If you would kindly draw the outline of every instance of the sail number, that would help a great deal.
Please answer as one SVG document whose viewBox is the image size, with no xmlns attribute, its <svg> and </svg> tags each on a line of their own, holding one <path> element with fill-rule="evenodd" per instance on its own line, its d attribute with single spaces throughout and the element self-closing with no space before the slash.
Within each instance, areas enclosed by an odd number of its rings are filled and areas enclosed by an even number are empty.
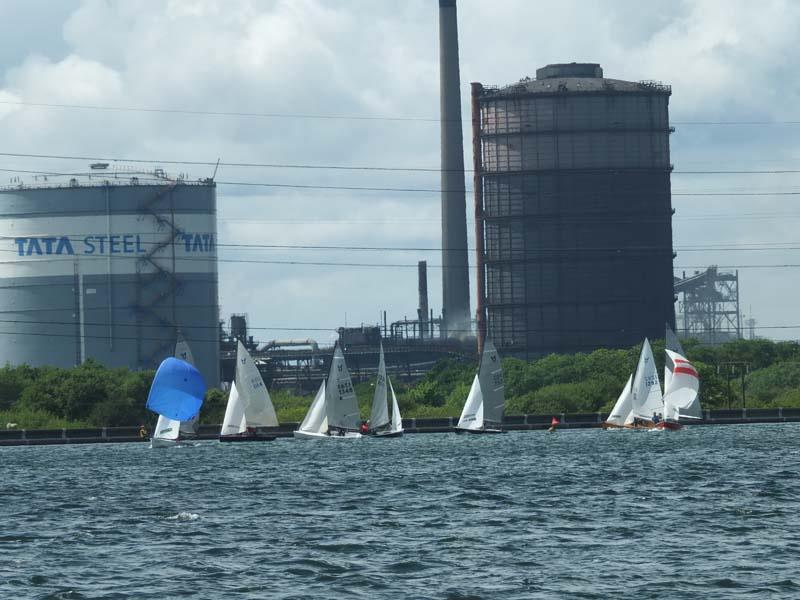
<svg viewBox="0 0 800 600">
<path fill-rule="evenodd" d="M 257 389 L 261 387 L 265 387 L 265 385 L 263 381 L 260 377 L 253 377 L 255 378 L 251 378 L 251 388 L 253 389 Z"/>
<path fill-rule="evenodd" d="M 349 394 L 354 393 L 353 387 L 351 381 L 342 381 L 337 384 L 339 396 L 344 396 Z"/>
<path fill-rule="evenodd" d="M 504 386 L 504 381 L 503 372 L 501 371 L 497 371 L 493 373 L 493 382 L 496 388 L 498 388 Z"/>
</svg>

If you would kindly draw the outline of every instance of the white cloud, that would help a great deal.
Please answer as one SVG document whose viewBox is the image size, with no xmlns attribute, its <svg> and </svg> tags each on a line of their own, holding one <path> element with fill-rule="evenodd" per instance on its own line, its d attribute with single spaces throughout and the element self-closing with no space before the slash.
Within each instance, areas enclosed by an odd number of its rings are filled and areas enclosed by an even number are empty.
<svg viewBox="0 0 800 600">
<path fill-rule="evenodd" d="M 438 29 L 436 3 L 424 0 L 395 3 L 294 0 L 269 1 L 175 0 L 145 3 L 105 0 L 82 0 L 63 21 L 63 40 L 27 39 L 25 55 L 12 64 L 0 62 L 0 135 L 4 151 L 224 161 L 438 167 L 438 123 L 194 116 L 175 114 L 19 108 L 8 101 L 172 108 L 205 111 L 438 117 Z M 464 116 L 469 115 L 468 82 L 511 83 L 549 62 L 600 61 L 608 78 L 661 80 L 673 85 L 672 120 L 795 119 L 800 92 L 794 77 L 799 61 L 795 46 L 800 17 L 800 4 L 788 0 L 659 2 L 565 0 L 552 2 L 462 0 L 459 4 Z M 314 192 L 219 186 L 220 237 L 222 242 L 373 245 L 433 247 L 439 244 L 438 199 L 435 194 Z M 225 312 L 248 312 L 254 324 L 341 324 L 346 311 L 351 322 L 376 321 L 379 307 L 389 309 L 390 319 L 413 314 L 416 306 L 416 271 L 412 268 L 376 269 L 220 263 L 221 300 Z M 794 165 L 800 154 L 794 128 L 679 128 L 673 139 L 673 159 L 679 171 L 691 166 L 714 169 L 760 165 Z M 697 221 L 693 215 L 785 211 L 784 199 L 738 200 L 676 197 L 675 244 L 792 238 L 792 221 L 743 220 Z M 225 168 L 217 176 L 222 181 L 437 188 L 438 174 Z M 228 257 L 320 259 L 344 262 L 400 262 L 412 264 L 428 258 L 431 307 L 440 308 L 439 253 L 315 252 L 223 249 Z M 741 273 L 744 300 L 770 311 L 761 321 L 792 317 L 793 303 L 775 292 L 778 273 L 765 270 Z M 689 178 L 675 173 L 674 189 L 788 188 L 800 182 L 787 176 Z M 693 264 L 767 262 L 754 253 L 692 253 Z M 77 168 L 76 163 L 36 162 L 3 158 L 2 168 Z M 189 168 L 193 175 L 208 176 L 213 167 Z M 470 161 L 470 131 L 465 128 L 466 161 Z M 351 219 L 346 226 L 330 222 Z"/>
</svg>

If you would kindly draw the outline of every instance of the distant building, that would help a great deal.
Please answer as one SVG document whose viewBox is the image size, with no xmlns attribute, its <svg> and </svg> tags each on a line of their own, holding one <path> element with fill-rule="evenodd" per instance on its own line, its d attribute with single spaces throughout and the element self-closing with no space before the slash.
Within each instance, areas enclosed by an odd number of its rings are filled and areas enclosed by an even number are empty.
<svg viewBox="0 0 800 600">
<path fill-rule="evenodd" d="M 70 367 L 91 359 L 110 367 L 154 370 L 166 356 L 172 356 L 179 333 L 188 341 L 196 364 L 210 386 L 219 382 L 219 361 L 216 232 L 216 186 L 211 180 L 191 181 L 170 178 L 162 171 L 129 173 L 109 171 L 106 163 L 97 163 L 85 174 L 39 176 L 28 184 L 17 179 L 0 190 L 3 260 L 0 269 L 0 300 L 6 320 L 0 340 L 0 363 Z"/>
<path fill-rule="evenodd" d="M 600 64 L 568 64 L 549 65 L 537 71 L 537 77 L 499 88 L 473 84 L 473 120 L 476 178 L 476 238 L 478 249 L 478 323 L 503 354 L 530 358 L 553 352 L 589 351 L 599 347 L 626 347 L 640 342 L 645 337 L 663 337 L 665 321 L 674 326 L 673 262 L 668 107 L 671 88 L 656 82 L 631 82 L 604 78 Z"/>
</svg>

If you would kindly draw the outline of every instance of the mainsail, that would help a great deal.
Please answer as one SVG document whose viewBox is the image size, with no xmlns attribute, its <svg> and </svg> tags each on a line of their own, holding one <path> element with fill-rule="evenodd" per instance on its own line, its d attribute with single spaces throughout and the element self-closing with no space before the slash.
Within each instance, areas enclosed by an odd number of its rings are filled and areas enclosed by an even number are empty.
<svg viewBox="0 0 800 600">
<path fill-rule="evenodd" d="M 635 417 L 646 419 L 651 419 L 654 413 L 663 413 L 662 395 L 657 371 L 649 340 L 645 338 L 632 384 L 632 412 Z"/>
<path fill-rule="evenodd" d="M 699 389 L 699 374 L 692 364 L 682 355 L 666 349 L 667 360 L 673 364 L 672 376 L 669 386 L 665 387 L 664 401 L 665 417 L 675 421 L 679 417 L 685 417 L 699 419 L 703 417 L 698 395 Z"/>
<path fill-rule="evenodd" d="M 238 392 L 235 382 L 233 382 L 231 387 L 221 430 L 220 435 L 236 435 L 246 432 L 246 426 L 245 411 L 243 402 Z"/>
<path fill-rule="evenodd" d="M 325 408 L 326 385 L 324 379 L 304 419 L 299 428 L 299 431 L 309 433 L 325 433 L 327 430 L 327 418 Z"/>
<path fill-rule="evenodd" d="M 485 342 L 478 375 L 482 397 L 484 424 L 499 428 L 502 424 L 504 409 L 504 381 L 501 361 L 496 349 L 488 338 Z"/>
<path fill-rule="evenodd" d="M 277 427 L 279 423 L 266 386 L 251 356 L 239 339 L 237 347 L 237 358 L 235 380 L 238 392 L 243 402 L 247 427 Z"/>
<path fill-rule="evenodd" d="M 387 378 L 383 348 L 381 343 L 378 369 L 372 405 L 370 420 L 370 429 L 376 430 L 389 424 Z"/>
<path fill-rule="evenodd" d="M 340 428 L 348 430 L 358 430 L 360 423 L 360 414 L 357 400 L 341 347 L 337 345 L 334 354 L 326 387 L 326 393 L 325 406 L 329 428 Z"/>
<path fill-rule="evenodd" d="M 152 437 L 155 439 L 166 440 L 177 440 L 179 436 L 180 426 L 180 422 L 175 420 L 170 419 L 160 414 Z"/>
<path fill-rule="evenodd" d="M 665 328 L 665 349 L 675 352 L 683 356 L 687 355 L 686 354 L 677 336 L 670 326 L 666 323 Z M 672 375 L 672 366 L 668 357 L 664 369 L 664 386 L 665 394 L 669 384 Z"/>
<path fill-rule="evenodd" d="M 174 353 L 174 357 L 184 361 L 193 366 L 197 366 L 186 338 L 178 331 Z M 194 418 L 180 423 L 180 432 L 189 435 L 196 435 L 199 427 L 199 413 Z"/>
</svg>

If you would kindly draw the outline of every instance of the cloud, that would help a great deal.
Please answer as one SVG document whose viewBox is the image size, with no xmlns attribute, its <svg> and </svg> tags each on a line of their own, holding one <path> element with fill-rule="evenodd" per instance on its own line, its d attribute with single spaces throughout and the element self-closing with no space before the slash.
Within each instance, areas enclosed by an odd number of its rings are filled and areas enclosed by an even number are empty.
<svg viewBox="0 0 800 600">
<path fill-rule="evenodd" d="M 15 54 L 0 54 L 0 137 L 5 151 L 213 161 L 418 167 L 439 166 L 439 126 L 434 122 L 180 115 L 175 113 L 48 109 L 2 104 L 15 101 L 181 109 L 203 111 L 321 115 L 438 116 L 438 27 L 435 3 L 425 0 L 396 3 L 306 0 L 259 1 L 181 0 L 141 3 L 106 0 L 82 0 L 48 15 L 40 35 L 30 34 Z M 796 36 L 800 22 L 800 5 L 789 0 L 658 2 L 564 0 L 551 2 L 461 0 L 459 6 L 464 116 L 469 114 L 468 81 L 508 84 L 551 62 L 600 61 L 608 78 L 661 80 L 673 85 L 672 120 L 796 120 L 798 100 Z M 416 307 L 416 260 L 428 259 L 431 306 L 439 312 L 441 291 L 437 252 L 378 253 L 237 249 L 221 249 L 222 257 L 324 259 L 330 261 L 407 263 L 413 267 L 384 269 L 220 263 L 220 293 L 224 312 L 248 312 L 253 323 L 341 324 L 345 311 L 353 322 L 377 320 L 378 308 L 387 308 L 390 319 L 413 314 Z M 440 243 L 437 194 L 309 191 L 219 185 L 220 242 L 238 243 L 434 247 Z M 720 128 L 679 125 L 671 146 L 676 170 L 793 165 L 800 156 L 795 128 Z M 776 223 L 776 214 L 787 214 L 786 199 L 676 198 L 675 246 L 793 238 L 791 219 Z M 218 180 L 297 184 L 437 188 L 438 173 L 223 168 Z M 793 302 L 777 293 L 775 271 L 741 271 L 743 301 L 765 309 L 764 321 L 792 318 Z M 674 190 L 790 189 L 800 183 L 790 176 L 685 176 L 675 172 Z M 691 263 L 763 263 L 766 258 L 751 252 L 692 252 Z M 2 168 L 75 169 L 75 162 L 4 159 Z M 35 20 L 36 5 L 28 12 L 15 12 L 8 18 L 28 24 Z M 198 177 L 210 175 L 212 167 L 178 168 Z M 469 123 L 464 126 L 467 165 L 471 160 Z M 734 218 L 699 220 L 712 213 Z M 8 29 L 8 19 L 0 19 L 0 34 Z M 771 217 L 747 218 L 754 211 Z M 794 259 L 786 250 L 778 258 Z"/>
</svg>

